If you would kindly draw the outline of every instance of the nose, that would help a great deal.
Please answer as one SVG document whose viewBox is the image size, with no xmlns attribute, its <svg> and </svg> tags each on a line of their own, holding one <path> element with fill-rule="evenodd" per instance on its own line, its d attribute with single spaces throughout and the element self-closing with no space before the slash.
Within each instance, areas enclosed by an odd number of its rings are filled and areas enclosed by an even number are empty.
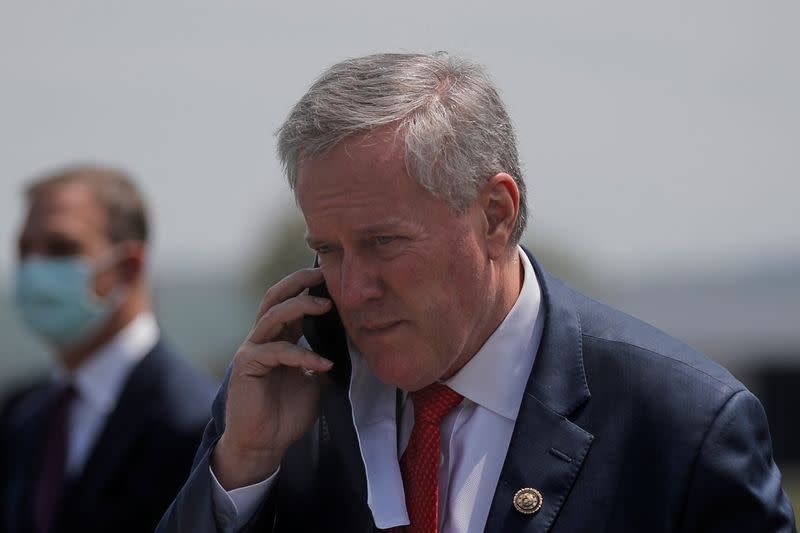
<svg viewBox="0 0 800 533">
<path fill-rule="evenodd" d="M 370 300 L 379 298 L 382 293 L 381 284 L 378 271 L 368 258 L 353 253 L 349 254 L 345 253 L 342 259 L 338 273 L 339 278 L 338 282 L 339 296 L 335 299 L 340 308 L 344 310 L 356 308 Z"/>
</svg>

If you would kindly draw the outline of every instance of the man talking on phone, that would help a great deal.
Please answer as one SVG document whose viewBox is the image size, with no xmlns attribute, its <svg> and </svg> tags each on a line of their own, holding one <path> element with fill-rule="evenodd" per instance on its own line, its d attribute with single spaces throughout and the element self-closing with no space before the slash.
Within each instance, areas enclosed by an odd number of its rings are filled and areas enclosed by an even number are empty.
<svg viewBox="0 0 800 533">
<path fill-rule="evenodd" d="M 266 291 L 254 327 L 233 358 L 190 478 L 159 524 L 159 531 L 517 532 L 645 531 L 650 532 L 794 531 L 794 517 L 773 458 L 766 417 L 759 401 L 722 367 L 656 329 L 578 294 L 548 273 L 519 242 L 527 221 L 526 192 L 510 117 L 481 67 L 441 52 L 433 55 L 379 54 L 345 61 L 328 68 L 294 107 L 279 132 L 279 153 L 307 226 L 307 243 L 318 255 L 319 267 L 294 272 Z"/>
</svg>

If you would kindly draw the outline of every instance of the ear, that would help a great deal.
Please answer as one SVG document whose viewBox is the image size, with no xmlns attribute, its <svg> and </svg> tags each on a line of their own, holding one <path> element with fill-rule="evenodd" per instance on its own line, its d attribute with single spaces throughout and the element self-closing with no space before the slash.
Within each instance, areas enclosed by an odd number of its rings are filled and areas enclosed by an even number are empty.
<svg viewBox="0 0 800 533">
<path fill-rule="evenodd" d="M 497 259 L 508 254 L 513 229 L 519 212 L 519 203 L 520 195 L 519 190 L 512 176 L 506 173 L 498 173 L 489 179 L 481 189 L 479 194 L 486 222 L 486 242 L 488 255 L 493 259 Z"/>
<path fill-rule="evenodd" d="M 119 266 L 119 270 L 121 278 L 126 284 L 133 284 L 143 278 L 147 255 L 147 246 L 143 241 L 124 241 L 120 252 L 122 256 Z"/>
</svg>

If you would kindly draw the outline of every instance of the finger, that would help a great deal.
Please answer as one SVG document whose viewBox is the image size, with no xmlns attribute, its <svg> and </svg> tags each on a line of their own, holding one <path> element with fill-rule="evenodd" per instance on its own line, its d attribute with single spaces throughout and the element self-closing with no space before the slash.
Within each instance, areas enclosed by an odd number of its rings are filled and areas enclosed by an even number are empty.
<svg viewBox="0 0 800 533">
<path fill-rule="evenodd" d="M 321 284 L 324 280 L 321 270 L 318 268 L 306 268 L 297 271 L 287 276 L 277 283 L 268 289 L 261 301 L 257 313 L 257 320 L 268 310 L 277 304 L 300 294 L 306 289 L 315 285 Z"/>
<path fill-rule="evenodd" d="M 302 294 L 276 304 L 268 309 L 257 321 L 250 333 L 248 340 L 255 343 L 264 343 L 280 339 L 295 342 L 299 339 L 301 331 L 299 324 L 300 319 L 305 315 L 322 315 L 331 309 L 332 303 L 330 299 Z"/>
<path fill-rule="evenodd" d="M 301 369 L 307 369 L 323 373 L 329 371 L 333 365 L 331 361 L 311 351 L 288 342 L 277 342 L 265 344 L 255 344 L 245 342 L 234 357 L 233 366 L 236 373 L 251 377 L 263 377 L 278 366 L 284 366 Z"/>
</svg>

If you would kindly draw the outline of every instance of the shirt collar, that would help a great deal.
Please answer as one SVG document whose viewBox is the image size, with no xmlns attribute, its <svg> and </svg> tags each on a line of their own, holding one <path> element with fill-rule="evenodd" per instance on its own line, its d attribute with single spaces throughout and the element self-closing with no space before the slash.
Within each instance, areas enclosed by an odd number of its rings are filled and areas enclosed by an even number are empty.
<svg viewBox="0 0 800 533">
<path fill-rule="evenodd" d="M 519 247 L 518 254 L 524 277 L 519 297 L 506 317 L 471 360 L 454 375 L 445 384 L 468 399 L 497 414 L 513 421 L 516 419 L 535 355 L 541 332 L 541 321 L 537 319 L 540 311 L 541 293 L 532 264 L 523 250 Z M 502 386 L 486 387 L 487 383 L 502 384 Z"/>
<path fill-rule="evenodd" d="M 56 369 L 57 380 L 71 381 L 81 398 L 92 405 L 101 412 L 108 413 L 112 411 L 128 376 L 135 366 L 153 349 L 159 338 L 159 329 L 154 315 L 148 311 L 140 314 L 116 335 L 113 339 L 98 350 L 70 375 L 62 368 Z"/>
</svg>

